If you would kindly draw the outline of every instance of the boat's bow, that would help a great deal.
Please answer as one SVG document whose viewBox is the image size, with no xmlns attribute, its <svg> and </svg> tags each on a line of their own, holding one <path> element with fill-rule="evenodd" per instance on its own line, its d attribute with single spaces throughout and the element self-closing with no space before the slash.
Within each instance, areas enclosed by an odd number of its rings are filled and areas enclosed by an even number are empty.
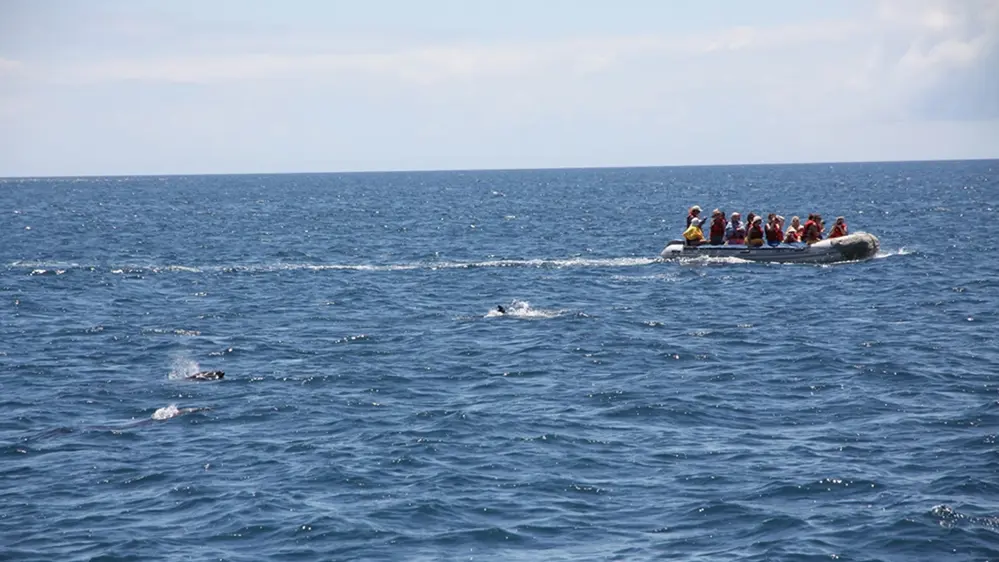
<svg viewBox="0 0 999 562">
<path fill-rule="evenodd" d="M 874 257 L 877 253 L 880 246 L 878 238 L 872 234 L 864 232 L 859 232 L 838 238 L 827 239 L 812 246 L 814 247 L 823 244 L 827 244 L 840 255 L 840 259 L 844 261 L 858 261 L 868 259 Z"/>
</svg>

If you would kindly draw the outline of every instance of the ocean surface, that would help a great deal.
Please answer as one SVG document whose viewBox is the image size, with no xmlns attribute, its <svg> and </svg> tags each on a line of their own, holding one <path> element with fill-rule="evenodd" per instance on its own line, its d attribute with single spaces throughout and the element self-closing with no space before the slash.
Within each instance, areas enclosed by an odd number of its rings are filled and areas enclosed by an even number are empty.
<svg viewBox="0 0 999 562">
<path fill-rule="evenodd" d="M 0 560 L 498 560 L 999 561 L 999 161 L 516 171 L 9 179 L 0 182 Z M 687 207 L 764 213 L 844 215 L 852 230 L 873 232 L 882 242 L 876 259 L 825 266 L 758 264 L 729 260 L 661 261 L 658 252 L 682 231 Z M 226 371 L 223 381 L 194 382 L 184 377 L 208 369 Z"/>
</svg>

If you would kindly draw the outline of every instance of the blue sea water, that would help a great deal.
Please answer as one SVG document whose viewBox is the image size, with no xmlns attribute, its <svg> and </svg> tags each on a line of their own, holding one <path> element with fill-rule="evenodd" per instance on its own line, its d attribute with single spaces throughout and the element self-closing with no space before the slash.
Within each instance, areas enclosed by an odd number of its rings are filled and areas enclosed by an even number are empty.
<svg viewBox="0 0 999 562">
<path fill-rule="evenodd" d="M 997 345 L 999 161 L 518 171 L 7 179 L 0 186 L 0 560 L 73 560 L 999 560 L 999 349 Z M 875 260 L 826 266 L 759 264 L 727 260 L 661 261 L 657 253 L 681 232 L 687 206 L 846 218 L 852 230 L 876 233 L 883 247 Z M 222 381 L 196 383 L 183 378 L 200 369 L 224 369 Z"/>
</svg>

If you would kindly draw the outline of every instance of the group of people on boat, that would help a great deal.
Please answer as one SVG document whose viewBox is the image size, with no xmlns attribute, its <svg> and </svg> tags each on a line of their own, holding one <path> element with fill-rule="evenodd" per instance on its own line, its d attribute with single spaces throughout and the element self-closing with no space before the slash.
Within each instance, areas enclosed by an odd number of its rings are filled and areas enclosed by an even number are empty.
<svg viewBox="0 0 999 562">
<path fill-rule="evenodd" d="M 782 244 L 813 244 L 823 239 L 825 225 L 821 215 L 816 213 L 808 215 L 807 221 L 803 225 L 798 216 L 793 216 L 789 224 L 785 225 L 784 217 L 774 213 L 769 213 L 764 225 L 763 217 L 750 212 L 744 224 L 740 212 L 733 212 L 727 219 L 723 210 L 713 209 L 710 221 L 701 217 L 701 208 L 695 205 L 689 210 L 683 235 L 687 245 L 695 246 L 703 244 L 720 245 L 744 245 L 749 247 L 776 246 Z M 848 235 L 848 229 L 844 216 L 836 217 L 835 223 L 829 233 L 828 238 L 842 237 Z M 704 236 L 706 225 L 708 236 Z"/>
</svg>

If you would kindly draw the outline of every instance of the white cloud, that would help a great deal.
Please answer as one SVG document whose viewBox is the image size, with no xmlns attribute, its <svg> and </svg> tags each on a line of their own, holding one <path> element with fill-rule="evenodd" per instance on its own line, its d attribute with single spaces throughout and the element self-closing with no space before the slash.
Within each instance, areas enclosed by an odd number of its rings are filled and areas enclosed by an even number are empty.
<svg viewBox="0 0 999 562">
<path fill-rule="evenodd" d="M 879 13 L 884 29 L 878 43 L 878 62 L 869 70 L 886 94 L 899 102 L 897 110 L 903 117 L 926 118 L 999 118 L 999 82 L 996 70 L 999 66 L 999 0 L 882 0 Z"/>
<path fill-rule="evenodd" d="M 44 70 L 55 80 L 61 82 L 97 82 L 117 80 L 136 80 L 183 83 L 222 83 L 237 80 L 258 80 L 295 75 L 306 77 L 341 73 L 376 75 L 422 84 L 432 84 L 453 79 L 474 78 L 522 78 L 550 72 L 594 73 L 637 59 L 670 59 L 737 52 L 761 52 L 845 41 L 863 30 L 865 24 L 853 22 L 825 22 L 772 28 L 737 27 L 708 33 L 670 36 L 643 35 L 631 36 L 609 36 L 543 41 L 421 43 L 380 45 L 377 41 L 367 41 L 364 46 L 346 45 L 336 37 L 323 45 L 307 39 L 310 50 L 302 51 L 303 38 L 290 36 L 278 40 L 244 41 L 245 45 L 264 44 L 269 49 L 232 52 L 229 46 L 216 52 L 208 48 L 196 53 L 107 58 L 86 63 L 51 67 Z"/>
<path fill-rule="evenodd" d="M 899 61 L 899 66 L 902 70 L 916 74 L 923 74 L 943 68 L 968 67 L 974 63 L 984 53 L 987 46 L 987 38 L 980 37 L 972 40 L 950 39 L 939 42 L 926 47 L 912 46 Z"/>
</svg>

